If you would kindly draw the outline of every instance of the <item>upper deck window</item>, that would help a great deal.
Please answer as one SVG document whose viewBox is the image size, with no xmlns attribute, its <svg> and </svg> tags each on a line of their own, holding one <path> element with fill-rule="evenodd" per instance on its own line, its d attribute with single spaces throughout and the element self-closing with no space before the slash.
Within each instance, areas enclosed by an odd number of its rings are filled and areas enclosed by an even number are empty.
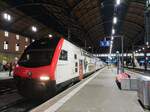
<svg viewBox="0 0 150 112">
<path fill-rule="evenodd" d="M 62 50 L 60 54 L 59 60 L 62 60 L 67 61 L 68 59 L 68 52 L 64 50 Z"/>
</svg>

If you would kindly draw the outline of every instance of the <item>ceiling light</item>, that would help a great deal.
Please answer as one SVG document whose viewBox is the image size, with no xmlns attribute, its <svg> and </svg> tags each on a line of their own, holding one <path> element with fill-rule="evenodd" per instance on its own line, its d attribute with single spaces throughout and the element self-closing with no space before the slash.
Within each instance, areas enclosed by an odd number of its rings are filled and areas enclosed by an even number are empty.
<svg viewBox="0 0 150 112">
<path fill-rule="evenodd" d="M 114 17 L 113 19 L 113 23 L 116 24 L 117 22 L 117 17 Z"/>
<path fill-rule="evenodd" d="M 120 2 L 120 0 L 116 0 L 116 5 L 120 5 L 121 0 Z"/>
<path fill-rule="evenodd" d="M 141 49 L 138 50 L 141 51 Z"/>
<path fill-rule="evenodd" d="M 7 19 L 7 14 L 5 12 L 3 15 L 4 19 Z"/>
<path fill-rule="evenodd" d="M 9 22 L 11 20 L 11 16 L 9 14 L 7 18 L 8 20 Z"/>
<path fill-rule="evenodd" d="M 115 37 L 111 36 L 111 40 L 114 40 L 114 38 Z"/>
<path fill-rule="evenodd" d="M 11 15 L 10 15 L 6 13 L 4 13 L 3 16 L 4 19 L 8 21 L 11 21 Z"/>
<path fill-rule="evenodd" d="M 32 30 L 33 32 L 37 32 L 37 28 L 34 26 L 32 26 Z"/>
<path fill-rule="evenodd" d="M 143 47 L 142 49 L 144 50 L 146 48 Z"/>
<path fill-rule="evenodd" d="M 115 29 L 112 29 L 112 33 L 114 36 L 115 32 Z"/>
<path fill-rule="evenodd" d="M 111 46 L 113 43 L 113 41 L 111 41 Z"/>
</svg>

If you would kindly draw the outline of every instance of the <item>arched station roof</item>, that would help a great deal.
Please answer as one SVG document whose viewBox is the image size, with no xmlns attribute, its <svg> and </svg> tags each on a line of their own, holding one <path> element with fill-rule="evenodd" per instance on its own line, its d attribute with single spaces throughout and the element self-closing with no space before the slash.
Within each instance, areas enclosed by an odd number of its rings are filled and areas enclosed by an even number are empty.
<svg viewBox="0 0 150 112">
<path fill-rule="evenodd" d="M 115 0 L 0 0 L 0 9 L 1 15 L 6 12 L 12 16 L 12 22 L 7 22 L 1 17 L 0 21 L 0 25 L 1 29 L 21 34 L 22 35 L 37 38 L 47 37 L 50 32 L 54 35 L 63 35 L 68 40 L 68 32 L 70 32 L 70 40 L 82 47 L 84 47 L 86 41 L 87 46 L 92 46 L 95 53 L 104 53 L 110 50 L 107 48 L 101 48 L 98 42 L 106 37 L 111 35 L 112 24 L 112 20 L 114 16 L 115 5 Z M 130 50 L 133 44 L 138 45 L 144 43 L 144 36 L 145 32 L 144 25 L 144 18 L 145 0 L 124 0 L 121 4 L 117 9 L 117 15 L 119 19 L 119 22 L 117 26 L 115 26 L 117 30 L 116 33 L 119 35 L 124 35 L 125 41 L 125 51 Z M 116 39 L 115 44 L 114 50 L 120 49 L 119 39 Z M 37 33 L 33 33 L 30 29 L 32 25 L 35 25 L 38 29 Z"/>
</svg>

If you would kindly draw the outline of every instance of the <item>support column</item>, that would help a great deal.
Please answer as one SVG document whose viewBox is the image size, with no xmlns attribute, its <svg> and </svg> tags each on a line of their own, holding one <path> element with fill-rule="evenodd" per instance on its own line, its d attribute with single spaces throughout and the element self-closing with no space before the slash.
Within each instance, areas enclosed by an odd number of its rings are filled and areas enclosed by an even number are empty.
<svg viewBox="0 0 150 112">
<path fill-rule="evenodd" d="M 85 50 L 87 50 L 86 39 L 85 41 Z"/>
<path fill-rule="evenodd" d="M 122 49 L 122 71 L 124 74 L 124 38 L 125 37 L 121 36 L 121 41 L 122 47 L 121 45 Z"/>
<path fill-rule="evenodd" d="M 144 66 L 146 72 L 147 70 L 147 52 L 145 48 L 144 55 Z"/>
<path fill-rule="evenodd" d="M 71 36 L 71 31 L 69 26 L 68 28 L 68 40 L 70 40 Z"/>
<path fill-rule="evenodd" d="M 133 51 L 132 56 L 132 66 L 134 70 L 135 65 L 134 60 L 135 60 L 135 56 Z"/>
</svg>

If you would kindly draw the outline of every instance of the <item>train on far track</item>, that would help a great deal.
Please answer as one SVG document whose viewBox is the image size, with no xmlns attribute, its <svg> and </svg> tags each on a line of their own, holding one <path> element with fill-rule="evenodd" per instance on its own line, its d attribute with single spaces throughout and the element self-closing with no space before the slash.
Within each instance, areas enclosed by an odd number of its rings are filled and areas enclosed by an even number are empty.
<svg viewBox="0 0 150 112">
<path fill-rule="evenodd" d="M 54 96 L 56 93 L 56 91 L 72 83 L 82 80 L 83 78 L 105 66 L 105 63 L 98 58 L 94 57 L 89 53 L 82 49 L 76 46 L 62 37 L 54 37 L 50 38 L 44 38 L 37 40 L 33 42 L 27 47 L 19 60 L 17 65 L 15 69 L 14 70 L 14 77 L 19 93 L 23 96 L 29 98 L 42 98 Z"/>
</svg>

